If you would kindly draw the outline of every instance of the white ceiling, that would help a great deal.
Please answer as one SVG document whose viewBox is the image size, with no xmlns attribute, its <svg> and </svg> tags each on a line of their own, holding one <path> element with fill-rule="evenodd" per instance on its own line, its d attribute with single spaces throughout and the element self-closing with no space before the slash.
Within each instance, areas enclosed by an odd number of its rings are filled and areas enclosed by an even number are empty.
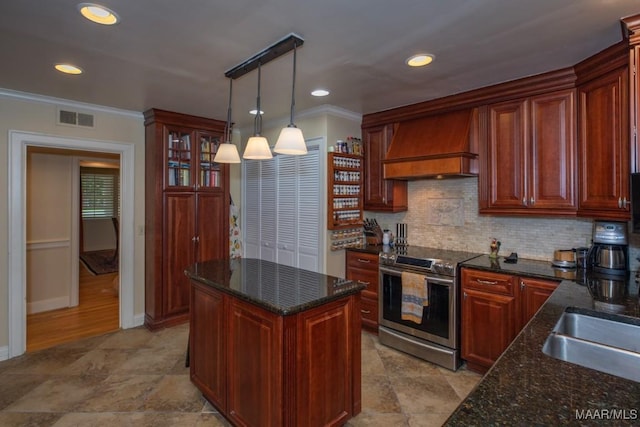
<svg viewBox="0 0 640 427">
<path fill-rule="evenodd" d="M 80 0 L 1 0 L 0 5 L 0 55 L 3 59 L 0 88 L 137 111 L 153 107 L 226 120 L 229 84 L 223 73 L 292 32 L 306 40 L 298 52 L 298 73 L 296 95 L 296 112 L 327 104 L 364 114 L 406 105 L 569 66 L 621 40 L 620 18 L 640 13 L 640 0 L 236 0 L 95 0 L 119 13 L 123 22 L 109 28 L 83 19 L 75 7 Z M 263 66 L 261 106 L 265 112 L 264 121 L 288 119 L 291 90 L 292 57 L 290 53 Z M 233 120 L 241 126 L 253 126 L 248 110 L 255 107 L 258 73 L 254 71 L 234 81 Z M 430 52 L 437 58 L 429 68 L 409 69 L 403 61 L 415 52 Z M 57 62 L 72 62 L 85 70 L 82 76 L 64 76 L 52 69 Z M 314 98 L 308 93 L 319 86 L 332 90 L 327 98 Z"/>
</svg>

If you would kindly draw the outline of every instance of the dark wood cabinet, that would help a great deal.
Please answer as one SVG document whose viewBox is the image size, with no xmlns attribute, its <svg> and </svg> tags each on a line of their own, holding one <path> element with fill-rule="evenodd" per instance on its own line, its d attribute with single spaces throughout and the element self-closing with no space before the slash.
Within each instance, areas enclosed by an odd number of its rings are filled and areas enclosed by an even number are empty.
<svg viewBox="0 0 640 427">
<path fill-rule="evenodd" d="M 535 96 L 493 104 L 487 107 L 487 126 L 486 149 L 481 157 L 480 190 L 480 212 L 496 214 L 532 214 L 575 215 L 577 209 L 576 188 L 575 90 L 563 90 Z"/>
<path fill-rule="evenodd" d="M 358 251 L 348 250 L 346 253 L 346 279 L 361 283 L 367 286 L 361 293 L 361 319 L 363 329 L 376 334 L 378 333 L 378 304 L 379 272 L 378 274 L 379 261 L 378 254 L 367 253 Z"/>
<path fill-rule="evenodd" d="M 521 321 L 518 329 L 522 329 L 535 314 L 557 287 L 558 282 L 541 279 L 520 277 L 520 282 Z"/>
<path fill-rule="evenodd" d="M 225 122 L 153 109 L 145 112 L 145 172 L 145 325 L 151 330 L 187 321 L 189 308 L 189 281 L 184 274 L 184 269 L 195 262 L 210 259 L 228 257 L 229 166 L 213 162 Z"/>
<path fill-rule="evenodd" d="M 340 426 L 361 411 L 361 339 L 359 315 L 359 294 L 344 297 L 292 315 L 282 316 L 193 280 L 191 291 L 190 360 L 190 378 L 203 394 L 235 426 Z"/>
<path fill-rule="evenodd" d="M 578 86 L 578 123 L 579 183 L 580 183 L 578 216 L 583 216 L 619 220 L 630 220 L 630 199 L 629 184 L 630 162 L 629 119 L 628 66 L 625 65 Z"/>
<path fill-rule="evenodd" d="M 462 312 L 461 316 L 462 358 L 467 361 L 469 369 L 483 373 L 487 371 L 546 300 L 557 286 L 555 281 L 463 268 L 461 275 Z"/>
<path fill-rule="evenodd" d="M 364 153 L 364 210 L 384 212 L 396 212 L 408 210 L 407 181 L 397 180 L 385 180 L 383 176 L 383 166 L 382 161 L 385 157 L 393 135 L 393 124 L 382 125 L 362 129 Z"/>
<path fill-rule="evenodd" d="M 189 363 L 191 375 L 191 381 L 199 387 L 205 397 L 216 406 L 220 408 L 227 408 L 227 383 L 226 379 L 227 365 L 227 354 L 226 331 L 228 327 L 227 314 L 227 304 L 222 293 L 210 287 L 196 284 L 191 294 L 191 301 L 192 311 L 199 314 L 191 318 L 190 329 L 190 342 L 198 345 L 198 351 L 189 351 Z"/>
</svg>

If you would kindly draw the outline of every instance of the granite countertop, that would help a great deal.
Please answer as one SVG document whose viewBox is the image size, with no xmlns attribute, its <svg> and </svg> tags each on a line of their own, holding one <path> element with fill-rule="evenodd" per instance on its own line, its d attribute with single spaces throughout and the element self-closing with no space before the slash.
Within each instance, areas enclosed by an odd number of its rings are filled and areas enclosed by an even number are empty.
<svg viewBox="0 0 640 427">
<path fill-rule="evenodd" d="M 543 344 L 564 310 L 570 306 L 599 311 L 587 287 L 582 282 L 581 272 L 574 271 L 574 279 L 563 279 L 556 290 L 538 312 L 524 328 L 476 387 L 449 418 L 445 425 L 454 426 L 521 425 L 592 425 L 606 423 L 610 425 L 637 425 L 640 419 L 640 383 L 596 371 L 550 357 L 542 353 Z M 549 262 L 525 260 L 520 260 L 515 264 L 506 264 L 500 258 L 496 264 L 486 255 L 463 263 L 463 267 L 469 267 L 510 274 L 516 274 L 551 279 L 558 278 L 558 272 Z M 627 307 L 622 315 L 631 317 L 635 323 L 640 319 L 638 295 L 638 285 L 633 278 L 626 278 L 628 285 Z M 590 418 L 577 419 L 577 414 L 590 414 Z M 612 421 L 612 411 L 617 411 L 618 418 Z M 562 274 L 571 273 L 565 270 Z"/>
<path fill-rule="evenodd" d="M 185 269 L 185 274 L 191 279 L 210 286 L 280 315 L 291 315 L 361 291 L 367 286 L 355 282 L 306 270 L 257 259 L 245 258 L 238 258 L 230 260 L 212 260 L 195 264 Z"/>
</svg>

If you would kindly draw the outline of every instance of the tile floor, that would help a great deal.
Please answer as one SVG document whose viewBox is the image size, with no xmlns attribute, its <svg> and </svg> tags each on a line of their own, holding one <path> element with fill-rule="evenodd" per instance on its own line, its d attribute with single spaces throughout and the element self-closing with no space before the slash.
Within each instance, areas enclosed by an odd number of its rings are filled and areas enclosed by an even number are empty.
<svg viewBox="0 0 640 427">
<path fill-rule="evenodd" d="M 152 333 L 143 327 L 125 330 L 64 345 L 0 362 L 0 426 L 155 426 L 229 426 L 191 384 L 184 360 L 189 325 L 182 325 Z M 480 376 L 463 368 L 455 373 L 380 345 L 375 336 L 363 332 L 362 349 L 362 376 L 363 412 L 348 422 L 346 426 L 440 426 L 479 380 Z"/>
</svg>

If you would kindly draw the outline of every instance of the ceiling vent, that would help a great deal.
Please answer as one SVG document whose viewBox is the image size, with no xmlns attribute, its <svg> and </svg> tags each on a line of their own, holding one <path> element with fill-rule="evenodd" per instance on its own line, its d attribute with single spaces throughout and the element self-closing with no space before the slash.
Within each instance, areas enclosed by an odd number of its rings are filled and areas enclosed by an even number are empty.
<svg viewBox="0 0 640 427">
<path fill-rule="evenodd" d="M 94 128 L 94 115 L 90 114 L 67 110 L 58 109 L 58 124 L 66 125 L 83 127 Z"/>
</svg>

